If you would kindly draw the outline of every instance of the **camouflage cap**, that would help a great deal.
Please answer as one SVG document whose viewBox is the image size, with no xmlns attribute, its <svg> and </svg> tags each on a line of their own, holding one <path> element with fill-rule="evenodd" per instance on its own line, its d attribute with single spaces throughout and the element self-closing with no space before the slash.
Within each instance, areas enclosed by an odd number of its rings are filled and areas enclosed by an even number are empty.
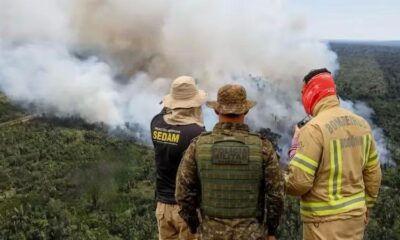
<svg viewBox="0 0 400 240">
<path fill-rule="evenodd" d="M 218 112 L 222 114 L 243 114 L 256 105 L 256 101 L 246 100 L 247 96 L 245 88 L 243 86 L 234 84 L 228 84 L 221 87 L 218 92 L 217 101 L 207 101 L 207 106 L 214 109 Z"/>
</svg>

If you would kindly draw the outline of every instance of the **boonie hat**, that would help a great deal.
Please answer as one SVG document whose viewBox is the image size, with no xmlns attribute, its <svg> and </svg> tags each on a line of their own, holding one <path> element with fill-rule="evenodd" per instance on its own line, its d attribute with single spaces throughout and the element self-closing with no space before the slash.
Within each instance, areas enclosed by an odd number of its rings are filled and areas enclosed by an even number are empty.
<svg viewBox="0 0 400 240">
<path fill-rule="evenodd" d="M 241 114 L 246 112 L 257 104 L 255 101 L 247 100 L 247 96 L 245 88 L 243 86 L 235 84 L 228 84 L 221 87 L 218 92 L 217 101 L 207 101 L 207 106 L 214 109 L 218 112 L 222 114 Z"/>
<path fill-rule="evenodd" d="M 189 76 L 182 76 L 175 79 L 171 84 L 170 91 L 168 95 L 164 96 L 163 101 L 163 105 L 168 108 L 172 109 L 181 108 L 186 108 L 199 107 L 205 103 L 207 96 L 206 91 L 198 89 L 193 78 Z"/>
</svg>

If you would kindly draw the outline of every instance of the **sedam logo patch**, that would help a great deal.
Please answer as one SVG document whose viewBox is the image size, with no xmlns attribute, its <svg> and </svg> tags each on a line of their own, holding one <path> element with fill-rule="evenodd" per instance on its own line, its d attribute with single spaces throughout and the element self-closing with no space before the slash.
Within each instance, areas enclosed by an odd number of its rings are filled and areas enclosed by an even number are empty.
<svg viewBox="0 0 400 240">
<path fill-rule="evenodd" d="M 171 130 L 160 128 L 155 128 L 155 129 L 152 133 L 152 139 L 155 141 L 161 142 L 169 144 L 177 144 L 179 143 L 180 135 L 180 131 L 175 130 Z"/>
</svg>

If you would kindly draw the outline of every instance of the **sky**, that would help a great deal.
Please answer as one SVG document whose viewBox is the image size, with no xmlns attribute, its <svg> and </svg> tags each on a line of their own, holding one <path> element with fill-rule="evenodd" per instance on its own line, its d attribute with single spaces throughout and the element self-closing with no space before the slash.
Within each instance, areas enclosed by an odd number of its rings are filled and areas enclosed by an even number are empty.
<svg viewBox="0 0 400 240">
<path fill-rule="evenodd" d="M 288 0 L 288 10 L 296 14 L 304 15 L 305 13 L 307 30 L 313 35 L 322 40 L 400 40 L 400 0 L 309 0 Z"/>
</svg>

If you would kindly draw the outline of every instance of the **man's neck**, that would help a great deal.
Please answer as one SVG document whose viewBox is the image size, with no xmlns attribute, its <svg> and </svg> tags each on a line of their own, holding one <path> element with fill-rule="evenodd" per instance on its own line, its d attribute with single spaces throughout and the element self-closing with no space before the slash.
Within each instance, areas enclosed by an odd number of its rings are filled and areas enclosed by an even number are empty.
<svg viewBox="0 0 400 240">
<path fill-rule="evenodd" d="M 219 123 L 233 123 L 244 124 L 244 115 L 240 115 L 237 117 L 232 118 L 224 116 L 225 115 L 219 115 Z"/>
</svg>

